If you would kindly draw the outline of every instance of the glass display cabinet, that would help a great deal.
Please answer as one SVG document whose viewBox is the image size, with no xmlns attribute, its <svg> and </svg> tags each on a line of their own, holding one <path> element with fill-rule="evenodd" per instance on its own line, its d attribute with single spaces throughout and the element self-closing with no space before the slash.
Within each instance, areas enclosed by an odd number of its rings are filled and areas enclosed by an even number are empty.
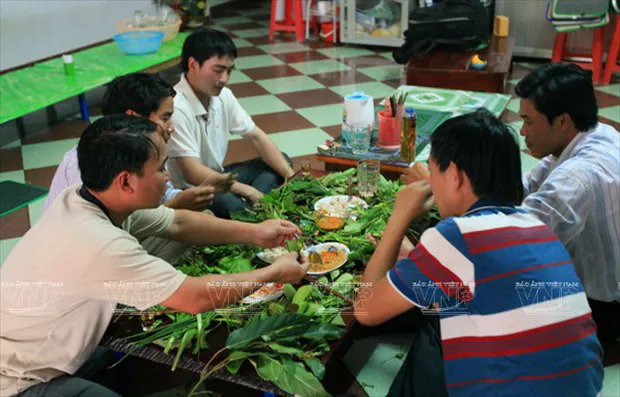
<svg viewBox="0 0 620 397">
<path fill-rule="evenodd" d="M 340 40 L 344 43 L 350 43 L 381 46 L 398 47 L 404 43 L 403 32 L 407 29 L 409 12 L 414 7 L 416 2 L 412 0 L 340 0 Z"/>
</svg>

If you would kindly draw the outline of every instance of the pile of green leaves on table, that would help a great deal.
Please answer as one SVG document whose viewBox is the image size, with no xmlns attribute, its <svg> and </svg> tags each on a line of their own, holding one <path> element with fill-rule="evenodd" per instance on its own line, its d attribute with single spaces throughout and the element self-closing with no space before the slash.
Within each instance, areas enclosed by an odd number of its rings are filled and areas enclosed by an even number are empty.
<svg viewBox="0 0 620 397">
<path fill-rule="evenodd" d="M 347 298 L 352 299 L 364 266 L 374 251 L 374 246 L 366 236 L 380 237 L 392 212 L 395 195 L 401 187 L 400 183 L 387 180 L 381 176 L 378 190 L 374 197 L 367 199 L 368 209 L 357 208 L 357 218 L 347 220 L 343 228 L 335 231 L 324 231 L 317 227 L 313 214 L 315 201 L 327 196 L 348 194 L 350 183 L 356 184 L 356 169 L 330 174 L 316 179 L 309 177 L 290 180 L 280 188 L 268 193 L 253 209 L 233 214 L 233 219 L 249 222 L 258 222 L 274 218 L 291 220 L 304 232 L 297 243 L 309 245 L 320 242 L 339 242 L 348 246 L 351 251 L 347 265 L 317 280 L 318 284 L 302 285 L 298 289 L 286 283 L 283 296 L 276 301 L 253 304 L 238 303 L 229 307 L 193 316 L 183 313 L 168 314 L 166 321 L 159 320 L 154 329 L 129 337 L 135 348 L 153 343 L 162 345 L 166 354 L 176 349 L 172 370 L 176 368 L 183 353 L 190 348 L 193 355 L 207 348 L 207 336 L 217 327 L 226 326 L 230 333 L 225 346 L 213 356 L 202 373 L 201 382 L 223 368 L 233 374 L 237 373 L 244 362 L 249 362 L 263 380 L 272 382 L 286 392 L 308 396 L 328 396 L 320 381 L 324 374 L 324 366 L 318 358 L 330 349 L 327 341 L 343 337 L 345 323 L 339 313 L 342 308 L 349 305 L 347 301 L 316 285 L 323 284 L 329 284 L 329 288 Z M 178 268 L 190 276 L 246 272 L 264 265 L 255 255 L 262 249 L 253 246 L 233 245 L 196 248 Z M 433 213 L 411 226 L 410 235 L 416 240 L 437 214 Z"/>
<path fill-rule="evenodd" d="M 263 380 L 272 382 L 286 392 L 308 396 L 328 396 L 321 383 L 326 369 L 319 358 L 329 350 L 329 340 L 342 338 L 345 323 L 339 310 L 349 304 L 339 297 L 324 292 L 315 285 L 307 284 L 297 288 L 285 283 L 283 296 L 275 301 L 252 305 L 239 303 L 226 308 L 193 316 L 185 313 L 176 313 L 168 316 L 173 320 L 152 330 L 128 337 L 135 349 L 155 342 L 162 346 L 166 355 L 176 349 L 172 370 L 176 369 L 184 352 L 189 351 L 195 355 L 208 348 L 207 336 L 219 326 L 226 326 L 231 332 L 224 347 L 213 355 L 201 375 L 201 383 L 217 371 L 224 369 L 233 374 L 237 373 L 245 361 L 249 362 Z M 352 274 L 335 271 L 318 281 L 324 283 L 331 281 L 330 287 L 348 298 L 352 298 L 356 283 Z"/>
<path fill-rule="evenodd" d="M 249 222 L 259 222 L 273 218 L 290 220 L 298 225 L 303 233 L 302 239 L 306 245 L 324 242 L 337 242 L 347 245 L 351 252 L 346 268 L 350 268 L 367 262 L 374 251 L 374 246 L 367 237 L 368 234 L 378 238 L 385 228 L 392 211 L 396 194 L 402 186 L 400 182 L 388 180 L 381 175 L 377 193 L 371 198 L 365 200 L 368 205 L 367 209 L 360 208 L 356 209 L 359 215 L 356 219 L 348 219 L 344 227 L 340 230 L 328 232 L 322 230 L 317 226 L 313 215 L 315 202 L 323 197 L 348 194 L 350 179 L 355 187 L 357 183 L 356 170 L 353 168 L 343 172 L 329 174 L 321 178 L 306 177 L 292 180 L 266 195 L 254 209 L 233 213 L 233 219 Z M 437 211 L 433 210 L 426 218 L 417 221 L 409 228 L 409 235 L 417 242 L 422 232 L 429 226 L 432 221 L 438 219 Z"/>
</svg>

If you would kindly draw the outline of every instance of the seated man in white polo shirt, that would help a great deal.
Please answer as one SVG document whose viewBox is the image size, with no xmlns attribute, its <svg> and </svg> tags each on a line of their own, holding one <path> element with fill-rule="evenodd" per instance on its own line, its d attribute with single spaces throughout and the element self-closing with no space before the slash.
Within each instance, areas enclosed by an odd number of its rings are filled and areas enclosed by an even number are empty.
<svg viewBox="0 0 620 397">
<path fill-rule="evenodd" d="M 163 138 L 167 142 L 174 131 L 174 126 L 172 122 L 174 89 L 160 77 L 154 74 L 140 73 L 134 73 L 119 77 L 110 83 L 104 95 L 102 106 L 102 112 L 104 116 L 114 114 L 128 114 L 147 118 L 160 126 Z M 187 209 L 199 211 L 203 211 L 212 204 L 214 187 L 208 186 L 198 186 L 185 190 L 175 189 L 170 181 L 168 182 L 166 191 L 162 199 L 162 204 L 174 209 Z M 65 154 L 54 175 L 44 206 L 45 210 L 51 205 L 57 195 L 69 186 L 81 183 L 80 172 L 78 166 L 77 147 L 73 147 Z"/>
<path fill-rule="evenodd" d="M 117 397 L 117 393 L 88 379 L 86 368 L 96 363 L 86 363 L 100 342 L 119 302 L 143 310 L 158 304 L 184 312 L 199 313 L 230 304 L 253 291 L 265 282 L 298 283 L 306 273 L 308 264 L 299 264 L 296 252 L 280 258 L 270 266 L 248 272 L 227 275 L 209 274 L 198 277 L 186 276 L 164 260 L 149 254 L 138 242 L 140 237 L 155 236 L 199 245 L 237 243 L 276 247 L 300 231 L 295 225 L 282 220 L 270 220 L 257 225 L 219 219 L 200 212 L 174 209 L 159 205 L 169 176 L 165 168 L 167 157 L 165 143 L 154 122 L 130 115 L 112 115 L 99 119 L 85 130 L 78 145 L 78 158 L 83 184 L 71 186 L 62 192 L 34 226 L 20 240 L 0 269 L 0 352 L 0 396 L 80 396 Z M 219 222 L 218 232 L 213 231 L 213 221 Z"/>
<path fill-rule="evenodd" d="M 226 85 L 233 69 L 237 52 L 235 44 L 227 34 L 216 30 L 205 29 L 192 33 L 183 45 L 181 66 L 184 72 L 179 83 L 174 87 L 177 93 L 174 99 L 174 110 L 173 119 L 176 131 L 169 143 L 169 153 L 172 160 L 169 165 L 173 182 L 178 189 L 207 183 L 213 186 L 221 185 L 232 173 L 237 174 L 229 192 L 216 193 L 212 209 L 217 216 L 228 217 L 231 211 L 238 211 L 253 203 L 294 174 L 290 161 L 252 120 Z M 251 142 L 258 154 L 258 158 L 224 167 L 223 164 L 227 153 L 230 134 L 236 134 Z"/>
</svg>

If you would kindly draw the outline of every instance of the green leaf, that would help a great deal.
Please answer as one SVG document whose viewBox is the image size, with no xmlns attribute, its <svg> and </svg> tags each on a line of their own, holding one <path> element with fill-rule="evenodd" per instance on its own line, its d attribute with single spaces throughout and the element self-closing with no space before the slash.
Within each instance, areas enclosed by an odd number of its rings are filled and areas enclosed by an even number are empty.
<svg viewBox="0 0 620 397">
<path fill-rule="evenodd" d="M 306 397 L 316 397 L 329 396 L 318 379 L 310 372 L 306 370 L 303 364 L 296 362 L 286 357 L 282 357 L 278 359 L 262 352 L 258 357 L 256 368 L 258 375 L 265 380 L 270 381 L 285 391 L 289 393 Z"/>
<path fill-rule="evenodd" d="M 296 252 L 300 253 L 304 246 L 303 240 L 299 239 L 293 239 L 291 240 L 287 240 L 286 244 L 287 246 L 287 250 L 290 252 Z"/>
<path fill-rule="evenodd" d="M 330 324 L 334 325 L 339 326 L 345 327 L 346 325 L 340 313 L 337 313 L 331 321 Z"/>
<path fill-rule="evenodd" d="M 295 287 L 288 283 L 286 285 L 285 283 L 283 290 L 284 290 L 284 294 L 287 300 L 291 301 L 293 298 L 296 292 L 296 291 Z"/>
<path fill-rule="evenodd" d="M 307 316 L 300 315 L 293 313 L 282 313 L 267 318 L 254 321 L 243 328 L 238 329 L 229 335 L 226 342 L 226 347 L 237 349 L 241 349 L 260 338 L 267 337 L 273 340 L 278 338 L 295 337 L 305 332 L 312 324 Z"/>
<path fill-rule="evenodd" d="M 232 374 L 236 374 L 239 370 L 246 358 L 252 356 L 253 354 L 248 352 L 240 351 L 232 351 L 227 358 L 228 363 L 226 365 L 227 370 Z"/>
<path fill-rule="evenodd" d="M 299 288 L 295 294 L 292 301 L 293 304 L 299 304 L 308 300 L 313 294 L 316 288 L 312 285 L 308 284 Z"/>
<path fill-rule="evenodd" d="M 305 354 L 304 351 L 298 348 L 284 345 L 272 342 L 267 345 L 271 350 L 272 350 L 277 353 L 285 354 L 295 356 L 301 358 L 303 358 Z"/>
<path fill-rule="evenodd" d="M 305 313 L 309 306 L 309 303 L 307 302 L 298 302 L 300 303 L 296 303 L 296 304 L 298 307 L 297 313 L 301 314 L 305 314 Z M 295 304 L 294 302 L 293 304 Z"/>
<path fill-rule="evenodd" d="M 269 315 L 273 315 L 277 314 L 282 313 L 285 311 L 285 307 L 281 304 L 273 302 L 270 302 L 268 306 L 267 307 L 267 311 Z"/>
<path fill-rule="evenodd" d="M 344 333 L 343 329 L 334 325 L 328 324 L 324 324 L 316 322 L 312 322 L 302 334 L 297 337 L 320 341 L 324 339 L 337 339 L 341 337 Z"/>
<path fill-rule="evenodd" d="M 296 206 L 294 202 L 293 195 L 289 194 L 284 200 L 282 204 L 282 209 L 287 212 L 295 212 L 297 208 L 297 204 Z"/>
<path fill-rule="evenodd" d="M 244 222 L 256 223 L 260 221 L 261 220 L 255 212 L 248 209 L 245 209 L 241 211 L 236 211 L 230 212 L 230 218 L 233 220 Z"/>
<path fill-rule="evenodd" d="M 318 358 L 312 358 L 310 359 L 304 360 L 305 363 L 315 376 L 320 380 L 324 379 L 325 371 L 325 367 Z"/>
<path fill-rule="evenodd" d="M 184 334 L 180 344 L 178 348 L 177 355 L 176 355 L 172 365 L 171 369 L 173 372 L 176 368 L 185 349 L 191 342 L 191 341 L 194 337 L 198 331 L 194 328 L 189 330 Z"/>
<path fill-rule="evenodd" d="M 220 267 L 224 269 L 228 273 L 238 273 L 245 272 L 253 270 L 253 266 L 251 264 L 251 259 L 244 256 L 244 254 L 240 254 L 236 256 L 231 256 L 225 257 L 219 260 Z"/>
<path fill-rule="evenodd" d="M 165 347 L 164 352 L 166 354 L 168 354 L 171 349 L 172 348 L 176 338 L 175 335 L 172 335 L 168 340 L 168 341 Z"/>
<path fill-rule="evenodd" d="M 354 277 L 353 274 L 349 273 L 344 273 L 334 282 L 337 283 L 347 283 L 353 280 Z"/>
<path fill-rule="evenodd" d="M 307 305 L 307 308 L 304 309 L 303 314 L 307 315 L 308 316 L 314 316 L 322 307 L 321 305 L 311 302 L 310 301 Z"/>
</svg>

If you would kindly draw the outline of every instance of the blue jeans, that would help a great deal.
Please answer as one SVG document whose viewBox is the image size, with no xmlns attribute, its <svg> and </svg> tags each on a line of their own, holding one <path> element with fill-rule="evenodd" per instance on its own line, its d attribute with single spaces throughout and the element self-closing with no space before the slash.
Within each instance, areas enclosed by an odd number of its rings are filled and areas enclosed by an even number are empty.
<svg viewBox="0 0 620 397">
<path fill-rule="evenodd" d="M 89 379 L 91 379 L 111 365 L 117 360 L 114 354 L 110 351 L 98 346 L 93 354 L 74 375 L 66 375 L 55 378 L 47 382 L 37 384 L 25 389 L 13 397 L 69 397 L 86 396 L 109 397 L 120 397 L 121 395 Z"/>
<path fill-rule="evenodd" d="M 273 189 L 278 187 L 284 182 L 284 178 L 269 166 L 260 158 L 256 158 L 249 160 L 229 165 L 224 168 L 224 173 L 233 172 L 237 174 L 237 180 L 242 183 L 249 185 L 261 192 L 267 194 Z M 230 219 L 230 212 L 241 211 L 252 206 L 250 202 L 245 199 L 230 192 L 215 194 L 214 200 L 211 209 L 217 217 Z M 292 161 L 284 152 L 283 154 L 287 161 L 292 165 Z"/>
</svg>

